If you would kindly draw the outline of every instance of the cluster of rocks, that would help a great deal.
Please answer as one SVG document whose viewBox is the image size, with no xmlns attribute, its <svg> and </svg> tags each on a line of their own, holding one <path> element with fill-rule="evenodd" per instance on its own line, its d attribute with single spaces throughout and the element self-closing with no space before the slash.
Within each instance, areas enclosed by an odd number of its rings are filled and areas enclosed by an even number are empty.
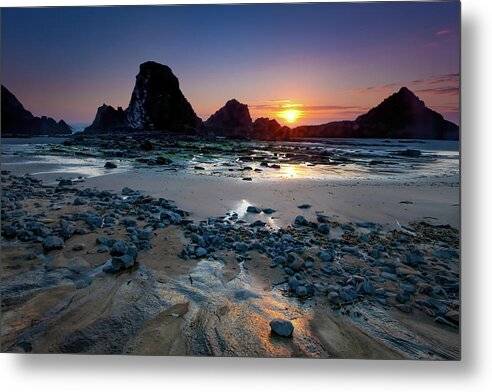
<svg viewBox="0 0 492 392">
<path fill-rule="evenodd" d="M 233 213 L 222 217 L 210 218 L 197 224 L 192 223 L 182 226 L 191 243 L 180 254 L 184 258 L 214 257 L 214 252 L 221 250 L 235 251 L 239 262 L 249 259 L 249 251 L 256 251 L 269 257 L 272 268 L 281 269 L 285 275 L 284 281 L 274 283 L 283 289 L 286 295 L 293 296 L 303 300 L 313 297 L 326 299 L 331 307 L 344 308 L 361 301 L 369 301 L 384 306 L 391 306 L 408 313 L 418 309 L 432 317 L 439 323 L 455 326 L 459 324 L 459 274 L 458 231 L 450 226 L 434 226 L 424 222 L 418 222 L 400 230 L 386 230 L 380 225 L 372 223 L 339 223 L 324 215 L 318 214 L 316 222 L 312 222 L 301 215 L 297 216 L 291 226 L 272 231 L 261 219 L 248 223 L 238 218 L 237 214 Z M 258 214 L 269 210 L 250 205 L 247 213 Z"/>
<path fill-rule="evenodd" d="M 107 160 L 108 168 L 114 168 L 115 160 L 123 160 L 136 166 L 159 166 L 171 171 L 187 170 L 200 171 L 207 175 L 217 175 L 247 177 L 254 179 L 254 174 L 270 169 L 279 169 L 288 165 L 300 165 L 304 167 L 321 166 L 341 166 L 352 164 L 369 169 L 370 173 L 379 174 L 388 167 L 398 167 L 405 174 L 407 170 L 414 173 L 416 167 L 434 163 L 439 157 L 433 154 L 414 148 L 407 148 L 407 144 L 395 144 L 388 140 L 380 141 L 342 141 L 311 144 L 291 142 L 287 143 L 277 142 L 250 142 L 235 140 L 208 138 L 185 135 L 174 136 L 164 135 L 156 137 L 153 133 L 141 133 L 123 134 L 116 139 L 110 134 L 79 134 L 65 141 L 62 146 L 49 145 L 43 148 L 39 153 L 73 156 L 74 154 Z M 387 153 L 375 159 L 375 153 L 362 151 L 371 148 L 379 148 Z"/>
<path fill-rule="evenodd" d="M 30 176 L 16 177 L 2 170 L 2 185 L 8 185 L 2 195 L 1 217 L 2 221 L 2 236 L 8 240 L 16 240 L 41 244 L 42 249 L 46 255 L 51 251 L 63 249 L 67 240 L 74 236 L 103 231 L 112 234 L 118 228 L 125 228 L 127 239 L 118 239 L 105 235 L 98 236 L 96 242 L 98 253 L 109 253 L 111 257 L 102 268 L 107 272 L 117 272 L 135 265 L 139 251 L 150 249 L 155 230 L 174 224 L 185 222 L 186 212 L 177 208 L 171 201 L 161 198 L 157 199 L 143 195 L 129 188 L 123 188 L 121 194 L 93 189 L 76 190 L 70 180 L 61 180 L 57 187 L 44 185 L 38 180 Z M 24 204 L 34 202 L 34 207 L 46 200 L 51 200 L 45 211 L 57 211 L 70 205 L 85 207 L 83 211 L 61 213 L 57 219 L 48 218 L 46 213 L 31 214 Z M 84 246 L 78 246 L 75 250 L 82 250 Z"/>
</svg>

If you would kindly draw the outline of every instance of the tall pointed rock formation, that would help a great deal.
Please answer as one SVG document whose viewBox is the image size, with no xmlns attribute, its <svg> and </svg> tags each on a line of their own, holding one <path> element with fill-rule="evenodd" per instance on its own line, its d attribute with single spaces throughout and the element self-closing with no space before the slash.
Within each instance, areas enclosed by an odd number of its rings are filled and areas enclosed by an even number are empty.
<svg viewBox="0 0 492 392">
<path fill-rule="evenodd" d="M 119 129 L 153 131 L 186 132 L 193 132 L 200 126 L 201 122 L 180 89 L 178 78 L 173 73 L 169 67 L 152 61 L 148 61 L 140 65 L 139 71 L 128 108 L 124 111 L 120 108 L 115 109 L 111 106 L 105 105 L 98 108 L 94 122 L 85 130 L 91 132 L 104 132 Z"/>
</svg>

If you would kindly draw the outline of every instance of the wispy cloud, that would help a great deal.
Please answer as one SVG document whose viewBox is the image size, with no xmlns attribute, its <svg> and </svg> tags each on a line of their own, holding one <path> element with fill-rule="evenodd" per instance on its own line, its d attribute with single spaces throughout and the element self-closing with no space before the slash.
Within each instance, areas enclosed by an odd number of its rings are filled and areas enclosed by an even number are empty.
<svg viewBox="0 0 492 392">
<path fill-rule="evenodd" d="M 438 37 L 441 37 L 450 35 L 453 32 L 449 29 L 442 29 L 438 31 L 434 34 Z"/>
<path fill-rule="evenodd" d="M 453 36 L 453 30 L 448 28 L 443 28 L 439 30 L 438 30 L 431 36 L 427 38 L 428 42 L 424 43 L 423 46 L 425 48 L 438 48 L 441 44 L 442 42 L 446 42 L 449 38 Z"/>
<path fill-rule="evenodd" d="M 360 93 L 367 92 L 381 94 L 386 94 L 397 91 L 401 87 L 406 86 L 418 92 L 425 93 L 432 93 L 441 95 L 448 94 L 455 94 L 459 93 L 459 87 L 460 75 L 457 73 L 451 73 L 447 74 L 435 75 L 425 78 L 412 80 L 410 81 L 404 81 L 400 83 L 390 83 L 358 88 L 353 91 Z"/>
<path fill-rule="evenodd" d="M 416 85 L 425 84 L 430 85 L 448 83 L 459 83 L 460 74 L 456 73 L 449 73 L 451 74 L 435 75 L 428 78 L 420 79 L 419 79 L 411 81 L 411 84 Z"/>
<path fill-rule="evenodd" d="M 417 93 L 431 94 L 442 95 L 458 95 L 460 90 L 459 87 L 438 87 L 434 88 L 420 89 L 416 90 Z"/>
</svg>

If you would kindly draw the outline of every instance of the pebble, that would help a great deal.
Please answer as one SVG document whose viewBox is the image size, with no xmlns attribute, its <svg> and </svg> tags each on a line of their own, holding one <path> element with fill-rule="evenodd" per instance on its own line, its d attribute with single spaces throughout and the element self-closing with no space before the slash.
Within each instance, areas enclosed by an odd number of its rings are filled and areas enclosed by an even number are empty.
<svg viewBox="0 0 492 392">
<path fill-rule="evenodd" d="M 340 302 L 340 297 L 338 293 L 334 291 L 330 291 L 327 296 L 330 303 L 337 304 Z"/>
<path fill-rule="evenodd" d="M 96 214 L 90 214 L 90 213 L 86 215 L 85 220 L 85 221 L 90 228 L 93 229 L 99 228 L 102 226 L 103 222 L 103 221 L 102 217 Z"/>
<path fill-rule="evenodd" d="M 72 180 L 68 179 L 63 179 L 59 181 L 58 186 L 62 187 L 65 186 L 72 186 L 73 184 Z"/>
<path fill-rule="evenodd" d="M 302 226 L 308 226 L 309 224 L 309 223 L 304 216 L 300 215 L 296 216 L 294 221 L 295 225 Z"/>
<path fill-rule="evenodd" d="M 72 248 L 73 251 L 81 251 L 86 247 L 82 244 L 75 244 Z"/>
<path fill-rule="evenodd" d="M 197 247 L 195 250 L 195 255 L 200 258 L 200 257 L 204 257 L 208 253 L 206 249 L 202 247 Z"/>
<path fill-rule="evenodd" d="M 48 236 L 43 240 L 42 244 L 43 248 L 45 251 L 58 250 L 63 248 L 64 247 L 64 243 L 63 239 L 57 236 Z"/>
<path fill-rule="evenodd" d="M 323 234 L 329 234 L 330 232 L 330 225 L 325 223 L 323 223 L 318 225 L 318 231 Z"/>
<path fill-rule="evenodd" d="M 247 244 L 243 242 L 235 242 L 233 245 L 234 248 L 237 252 L 242 253 L 247 252 L 249 248 Z"/>
<path fill-rule="evenodd" d="M 276 318 L 270 322 L 271 331 L 276 335 L 283 337 L 291 337 L 293 333 L 294 329 L 294 327 L 292 323 L 288 320 Z"/>
<path fill-rule="evenodd" d="M 121 256 L 128 252 L 128 247 L 125 241 L 121 240 L 118 240 L 114 242 L 110 250 L 110 254 L 113 256 Z"/>
<path fill-rule="evenodd" d="M 158 156 L 155 160 L 155 164 L 160 165 L 168 165 L 172 164 L 172 160 L 166 157 L 160 156 Z"/>
<path fill-rule="evenodd" d="M 318 256 L 322 262 L 328 263 L 333 261 L 334 259 L 334 253 L 331 251 L 323 250 L 318 253 Z"/>
</svg>

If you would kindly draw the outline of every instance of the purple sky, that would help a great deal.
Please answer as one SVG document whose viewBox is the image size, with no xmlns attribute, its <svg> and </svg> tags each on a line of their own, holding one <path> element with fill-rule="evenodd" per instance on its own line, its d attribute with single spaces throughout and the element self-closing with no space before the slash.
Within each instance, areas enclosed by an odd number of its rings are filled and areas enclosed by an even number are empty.
<svg viewBox="0 0 492 392">
<path fill-rule="evenodd" d="M 395 3 L 343 3 L 272 5 L 193 6 L 2 9 L 2 82 L 36 115 L 44 114 L 73 123 L 91 123 L 99 104 L 127 107 L 139 64 L 150 59 L 169 65 L 178 77 L 183 91 L 199 116 L 205 119 L 229 99 L 235 98 L 249 105 L 253 118 L 261 116 L 275 117 L 285 123 L 278 113 L 290 104 L 303 113 L 297 124 L 314 124 L 343 119 L 353 119 L 405 84 L 431 107 L 453 121 L 459 121 L 459 2 Z"/>
</svg>

